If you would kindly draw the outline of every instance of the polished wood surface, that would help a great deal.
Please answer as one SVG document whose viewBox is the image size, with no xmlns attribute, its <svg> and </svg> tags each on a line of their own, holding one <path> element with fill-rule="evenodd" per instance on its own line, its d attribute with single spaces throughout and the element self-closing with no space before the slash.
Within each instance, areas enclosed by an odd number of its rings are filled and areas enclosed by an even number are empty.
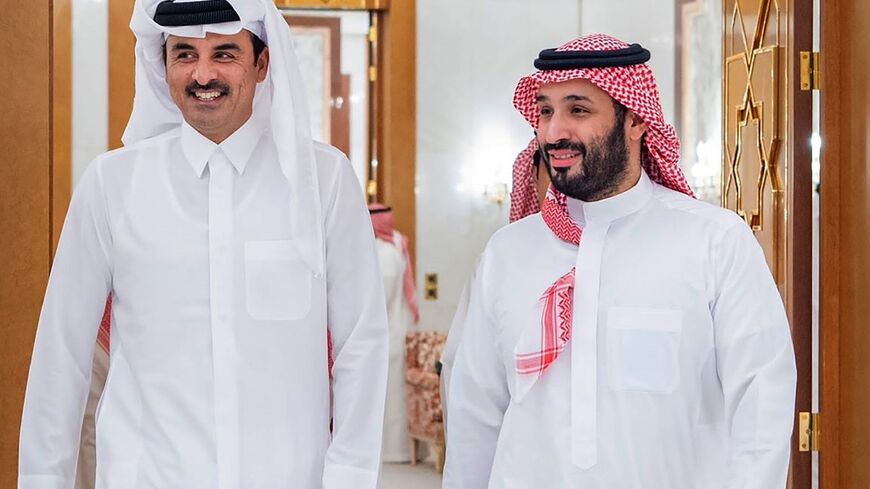
<svg viewBox="0 0 870 489">
<path fill-rule="evenodd" d="M 108 39 L 109 99 L 108 144 L 110 149 L 122 147 L 121 138 L 132 111 L 135 86 L 135 37 L 129 27 L 133 10 L 134 0 L 109 0 L 108 8 L 109 12 Z"/>
<path fill-rule="evenodd" d="M 838 489 L 840 485 L 839 469 L 840 461 L 840 325 L 840 298 L 841 294 L 840 273 L 840 186 L 842 169 L 841 132 L 840 60 L 841 42 L 839 22 L 840 0 L 828 0 L 820 18 L 821 46 L 825 53 L 821 58 L 824 77 L 822 81 L 823 89 L 820 95 L 820 134 L 825 145 L 820 154 L 821 166 L 820 191 L 820 253 L 819 260 L 820 388 L 819 410 L 823 415 L 824 428 L 821 432 L 819 461 L 820 489 Z"/>
<path fill-rule="evenodd" d="M 0 389 L 3 393 L 0 403 L 0 488 L 14 488 L 17 484 L 17 446 L 23 399 L 35 331 L 49 270 L 52 247 L 68 201 L 70 172 L 70 71 L 70 3 L 66 0 L 33 0 L 5 10 L 0 19 L 0 37 L 2 44 L 15 51 L 15 56 L 5 57 L 0 69 L 15 76 L 3 76 L 0 87 L 4 96 L 0 98 L 0 145 L 3 149 L 3 157 L 0 161 L 0 270 L 0 346 Z"/>
<path fill-rule="evenodd" d="M 823 69 L 821 99 L 822 165 L 821 188 L 821 294 L 822 385 L 821 410 L 823 414 L 821 457 L 822 489 L 866 487 L 870 478 L 870 466 L 867 462 L 866 440 L 870 439 L 870 331 L 870 260 L 865 256 L 870 238 L 870 144 L 868 138 L 870 122 L 870 33 L 867 29 L 870 18 L 870 3 L 865 0 L 827 0 L 822 3 L 821 48 Z"/>
<path fill-rule="evenodd" d="M 811 412 L 813 394 L 812 377 L 813 373 L 812 308 L 812 198 L 813 194 L 811 140 L 813 115 L 812 108 L 812 91 L 800 91 L 800 51 L 812 51 L 813 41 L 813 6 L 811 0 L 792 0 L 781 3 L 789 6 L 789 43 L 786 54 L 788 61 L 788 92 L 787 107 L 789 111 L 786 130 L 791 138 L 785 145 L 790 165 L 786 167 L 786 183 L 787 187 L 785 224 L 787 228 L 786 257 L 786 281 L 785 300 L 792 330 L 798 377 L 795 410 L 795 428 L 799 412 Z M 812 489 L 812 453 L 799 451 L 797 428 L 793 436 L 791 472 L 792 489 Z"/>
<path fill-rule="evenodd" d="M 280 8 L 312 9 L 323 10 L 386 10 L 391 3 L 387 0 L 275 0 L 275 4 Z M 406 0 L 397 0 L 400 1 L 408 1 Z"/>
<path fill-rule="evenodd" d="M 72 27 L 71 17 L 72 0 L 53 0 L 52 53 L 52 84 L 51 109 L 52 114 L 51 143 L 50 199 L 51 243 L 52 257 L 57 245 L 71 196 L 72 174 Z"/>
<path fill-rule="evenodd" d="M 380 201 L 390 205 L 393 209 L 396 229 L 408 236 L 410 256 L 415 263 L 416 251 L 416 197 L 415 193 L 416 159 L 416 3 L 412 1 L 392 1 L 388 11 L 377 13 L 382 36 L 379 42 L 379 81 L 378 136 L 378 196 Z"/>
</svg>

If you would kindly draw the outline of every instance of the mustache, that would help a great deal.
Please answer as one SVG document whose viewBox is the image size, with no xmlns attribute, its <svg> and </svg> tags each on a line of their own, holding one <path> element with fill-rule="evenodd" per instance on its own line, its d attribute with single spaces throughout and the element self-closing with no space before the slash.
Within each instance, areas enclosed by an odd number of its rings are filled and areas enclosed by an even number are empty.
<svg viewBox="0 0 870 489">
<path fill-rule="evenodd" d="M 223 83 L 213 80 L 205 85 L 201 85 L 196 82 L 192 82 L 185 87 L 185 91 L 190 95 L 194 94 L 194 90 L 215 90 L 219 91 L 223 95 L 227 95 L 230 91 L 229 86 Z"/>
<path fill-rule="evenodd" d="M 541 157 L 548 168 L 551 168 L 549 151 L 556 150 L 570 150 L 579 153 L 585 160 L 587 153 L 587 146 L 581 142 L 564 139 L 551 144 L 550 143 L 541 145 L 542 150 Z M 555 170 L 560 173 L 564 173 L 568 171 L 568 168 L 556 168 Z"/>
<path fill-rule="evenodd" d="M 575 151 L 579 153 L 585 157 L 587 152 L 587 148 L 585 144 L 578 142 L 572 141 L 565 139 L 552 144 L 545 144 L 542 146 L 545 153 L 555 150 L 571 150 Z"/>
</svg>

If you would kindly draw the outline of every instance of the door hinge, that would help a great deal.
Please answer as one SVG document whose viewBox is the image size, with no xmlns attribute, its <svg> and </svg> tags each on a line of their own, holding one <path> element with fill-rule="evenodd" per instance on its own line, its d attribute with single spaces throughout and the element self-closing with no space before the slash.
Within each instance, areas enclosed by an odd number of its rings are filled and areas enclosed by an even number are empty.
<svg viewBox="0 0 870 489">
<path fill-rule="evenodd" d="M 821 71 L 820 52 L 800 51 L 800 87 L 802 91 L 821 90 Z"/>
<path fill-rule="evenodd" d="M 821 430 L 820 421 L 820 413 L 799 412 L 799 452 L 819 452 Z"/>
</svg>

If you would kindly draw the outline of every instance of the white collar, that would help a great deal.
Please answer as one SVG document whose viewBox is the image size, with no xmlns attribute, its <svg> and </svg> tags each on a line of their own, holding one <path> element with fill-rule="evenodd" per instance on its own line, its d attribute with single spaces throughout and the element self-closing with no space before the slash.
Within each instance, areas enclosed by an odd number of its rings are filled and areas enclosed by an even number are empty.
<svg viewBox="0 0 870 489">
<path fill-rule="evenodd" d="M 219 144 L 215 143 L 200 133 L 185 121 L 182 123 L 181 136 L 181 143 L 184 154 L 197 176 L 201 178 L 208 161 L 219 147 L 240 175 L 244 173 L 247 163 L 264 131 L 264 125 L 258 117 L 252 115 L 240 128 Z"/>
<path fill-rule="evenodd" d="M 593 202 L 586 202 L 571 198 L 567 198 L 567 206 L 570 217 L 582 228 L 588 222 L 609 222 L 636 212 L 646 205 L 653 193 L 653 184 L 644 170 L 641 173 L 639 180 L 632 188 L 617 195 Z"/>
</svg>

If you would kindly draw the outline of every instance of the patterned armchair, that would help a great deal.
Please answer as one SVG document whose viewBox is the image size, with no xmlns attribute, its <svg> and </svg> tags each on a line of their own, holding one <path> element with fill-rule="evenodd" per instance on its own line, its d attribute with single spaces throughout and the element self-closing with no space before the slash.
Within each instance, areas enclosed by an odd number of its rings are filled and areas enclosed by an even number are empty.
<svg viewBox="0 0 870 489">
<path fill-rule="evenodd" d="M 436 452 L 436 469 L 440 472 L 443 468 L 445 452 L 443 417 L 440 393 L 440 365 L 439 361 L 447 336 L 445 332 L 427 331 L 412 331 L 406 335 L 406 374 L 409 432 L 411 440 L 411 453 L 412 465 L 417 463 L 417 444 L 422 441 L 430 444 Z"/>
</svg>

